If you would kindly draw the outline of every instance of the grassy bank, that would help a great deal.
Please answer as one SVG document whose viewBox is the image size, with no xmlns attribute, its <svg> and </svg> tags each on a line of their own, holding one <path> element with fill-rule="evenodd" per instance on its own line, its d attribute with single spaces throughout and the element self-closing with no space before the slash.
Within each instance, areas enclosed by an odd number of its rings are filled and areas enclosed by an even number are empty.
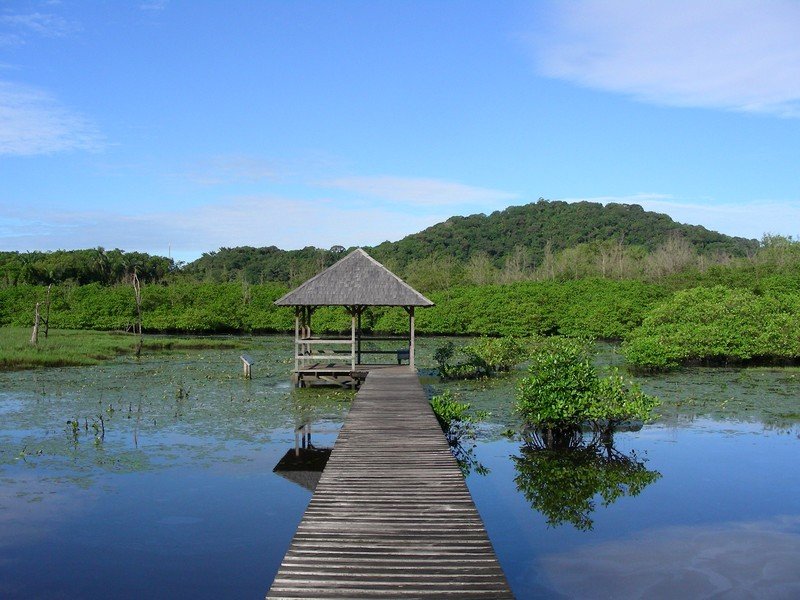
<svg viewBox="0 0 800 600">
<path fill-rule="evenodd" d="M 139 337 L 128 334 L 109 332 L 66 330 L 50 330 L 47 339 L 42 333 L 36 346 L 30 344 L 31 329 L 16 327 L 2 327 L 0 331 L 0 370 L 17 370 L 41 367 L 57 367 L 91 365 L 123 355 L 136 353 Z M 213 348 L 231 348 L 241 346 L 238 340 L 210 339 L 193 339 L 144 336 L 140 352 L 161 352 L 165 351 Z"/>
</svg>

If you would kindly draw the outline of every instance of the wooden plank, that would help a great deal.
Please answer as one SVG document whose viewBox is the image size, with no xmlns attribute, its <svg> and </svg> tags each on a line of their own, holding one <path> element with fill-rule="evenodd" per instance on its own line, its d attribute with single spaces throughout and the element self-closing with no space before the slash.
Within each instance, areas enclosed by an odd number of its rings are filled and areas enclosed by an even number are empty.
<svg viewBox="0 0 800 600">
<path fill-rule="evenodd" d="M 337 439 L 335 447 L 268 594 L 268 598 L 364 598 L 387 597 L 513 598 L 484 526 L 414 370 L 407 367 L 387 367 L 371 370 L 357 395 Z"/>
</svg>

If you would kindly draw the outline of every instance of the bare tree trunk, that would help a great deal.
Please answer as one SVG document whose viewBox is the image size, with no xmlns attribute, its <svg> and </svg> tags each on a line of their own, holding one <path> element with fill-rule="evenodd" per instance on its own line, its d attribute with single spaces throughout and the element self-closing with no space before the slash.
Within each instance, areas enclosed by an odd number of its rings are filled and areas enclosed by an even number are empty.
<svg viewBox="0 0 800 600">
<path fill-rule="evenodd" d="M 49 284 L 47 290 L 46 301 L 45 308 L 46 306 L 44 322 L 45 327 L 44 334 L 45 338 L 49 337 L 48 336 L 49 330 L 49 324 L 50 302 L 50 297 L 52 284 Z"/>
<path fill-rule="evenodd" d="M 33 329 L 32 334 L 30 341 L 31 345 L 38 345 L 38 335 L 40 320 L 40 314 L 39 309 L 41 304 L 37 302 L 35 308 L 35 316 Z"/>
<path fill-rule="evenodd" d="M 142 327 L 141 304 L 141 287 L 139 279 L 135 271 L 134 270 L 132 281 L 135 294 L 135 298 L 137 311 L 137 322 L 134 327 L 134 334 L 142 335 Z"/>
</svg>

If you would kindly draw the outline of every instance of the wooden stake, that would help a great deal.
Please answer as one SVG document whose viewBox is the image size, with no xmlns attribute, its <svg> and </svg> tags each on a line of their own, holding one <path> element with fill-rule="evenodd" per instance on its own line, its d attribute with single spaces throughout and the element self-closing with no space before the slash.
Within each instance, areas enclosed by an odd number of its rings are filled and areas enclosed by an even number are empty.
<svg viewBox="0 0 800 600">
<path fill-rule="evenodd" d="M 135 294 L 135 298 L 137 311 L 137 323 L 134 327 L 134 334 L 142 335 L 141 301 L 141 287 L 139 279 L 135 270 L 134 271 L 132 281 L 133 286 Z"/>
<path fill-rule="evenodd" d="M 45 327 L 44 334 L 45 338 L 47 339 L 49 331 L 49 324 L 50 302 L 50 297 L 52 284 L 49 284 L 47 290 L 45 309 L 45 314 L 44 323 Z"/>
<path fill-rule="evenodd" d="M 30 341 L 31 345 L 38 345 L 38 334 L 40 319 L 40 311 L 39 313 L 40 304 L 38 301 L 35 306 L 35 316 L 33 329 L 32 334 Z"/>
</svg>

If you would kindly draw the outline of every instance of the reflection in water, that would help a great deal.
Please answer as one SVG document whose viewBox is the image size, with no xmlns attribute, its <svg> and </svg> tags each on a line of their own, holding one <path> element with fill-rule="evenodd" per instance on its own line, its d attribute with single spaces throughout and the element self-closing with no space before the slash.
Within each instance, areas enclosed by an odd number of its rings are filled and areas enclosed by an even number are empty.
<svg viewBox="0 0 800 600">
<path fill-rule="evenodd" d="M 291 481 L 312 492 L 316 487 L 332 451 L 332 448 L 316 448 L 311 441 L 311 424 L 307 423 L 295 429 L 295 447 L 287 451 L 274 468 L 273 472 Z"/>
<path fill-rule="evenodd" d="M 539 565 L 551 584 L 568 598 L 608 598 L 611 590 L 616 598 L 800 598 L 800 515 L 787 515 L 759 521 L 743 521 L 707 525 L 666 527 L 647 531 L 645 535 L 637 535 L 543 557 Z"/>
<path fill-rule="evenodd" d="M 437 416 L 441 427 L 453 455 L 464 477 L 473 472 L 484 477 L 490 470 L 478 461 L 475 452 L 475 443 L 476 435 L 475 422 L 469 417 L 463 420 L 457 419 L 446 422 Z"/>
<path fill-rule="evenodd" d="M 593 438 L 587 443 L 579 432 L 527 432 L 519 456 L 512 456 L 517 473 L 515 480 L 517 488 L 534 508 L 545 516 L 550 527 L 568 523 L 581 530 L 591 530 L 594 525 L 590 515 L 596 508 L 595 496 L 599 495 L 603 506 L 608 506 L 623 496 L 636 496 L 646 487 L 661 477 L 660 472 L 648 470 L 643 461 L 633 452 L 625 454 L 613 448 L 613 437 L 609 435 Z"/>
<path fill-rule="evenodd" d="M 463 437 L 453 436 L 446 432 L 447 439 L 451 452 L 456 460 L 461 471 L 465 477 L 473 472 L 479 475 L 484 476 L 489 473 L 489 469 L 477 460 L 475 453 L 475 444 Z"/>
</svg>

